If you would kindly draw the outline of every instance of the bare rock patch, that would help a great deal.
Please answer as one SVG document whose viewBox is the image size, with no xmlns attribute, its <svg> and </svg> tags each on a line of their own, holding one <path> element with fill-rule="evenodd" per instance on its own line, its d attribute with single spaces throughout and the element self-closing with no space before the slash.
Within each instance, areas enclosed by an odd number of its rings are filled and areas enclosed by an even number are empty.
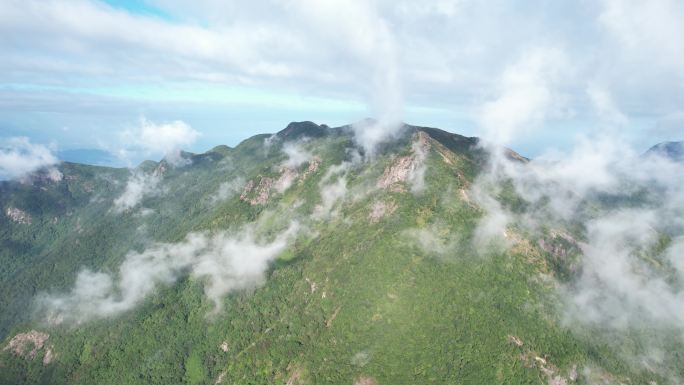
<svg viewBox="0 0 684 385">
<path fill-rule="evenodd" d="M 397 203 L 392 200 L 387 202 L 383 201 L 379 201 L 374 203 L 369 214 L 369 223 L 375 223 L 379 222 L 382 218 L 395 212 L 398 206 Z"/>
<path fill-rule="evenodd" d="M 6 216 L 11 220 L 17 223 L 22 224 L 31 224 L 32 220 L 31 215 L 24 211 L 15 207 L 8 207 L 6 210 Z"/>
<path fill-rule="evenodd" d="M 24 333 L 20 333 L 14 336 L 3 350 L 4 351 L 9 351 L 20 357 L 33 360 L 39 351 L 44 347 L 45 343 L 49 338 L 49 334 L 34 330 Z M 47 363 L 51 361 L 53 356 L 52 349 L 48 347 L 46 354 L 50 356 Z M 43 361 L 45 365 L 45 357 Z"/>
</svg>

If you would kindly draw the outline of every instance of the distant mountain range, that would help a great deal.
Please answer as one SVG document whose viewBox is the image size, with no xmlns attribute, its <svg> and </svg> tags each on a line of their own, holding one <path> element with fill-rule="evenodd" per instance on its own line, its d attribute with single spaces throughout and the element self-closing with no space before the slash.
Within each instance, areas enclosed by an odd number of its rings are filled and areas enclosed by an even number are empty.
<svg viewBox="0 0 684 385">
<path fill-rule="evenodd" d="M 120 160 L 110 153 L 106 151 L 98 149 L 71 149 L 67 150 L 62 150 L 57 152 L 57 159 L 68 162 L 102 166 L 120 166 Z"/>
<path fill-rule="evenodd" d="M 673 141 L 671 142 L 663 142 L 655 145 L 650 148 L 646 153 L 648 155 L 654 154 L 661 155 L 676 161 L 684 161 L 684 141 Z"/>
</svg>

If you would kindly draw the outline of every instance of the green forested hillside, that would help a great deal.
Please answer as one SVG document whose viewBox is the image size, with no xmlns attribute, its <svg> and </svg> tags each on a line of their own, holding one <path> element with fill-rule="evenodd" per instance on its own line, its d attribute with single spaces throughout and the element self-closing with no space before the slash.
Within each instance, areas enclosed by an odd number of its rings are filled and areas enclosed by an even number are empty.
<svg viewBox="0 0 684 385">
<path fill-rule="evenodd" d="M 359 154 L 347 127 L 331 128 L 307 122 L 292 124 L 275 136 L 257 135 L 232 148 L 220 146 L 200 155 L 184 153 L 181 164 L 146 162 L 133 171 L 64 163 L 59 166 L 63 177 L 58 182 L 36 175 L 27 181 L 2 182 L 0 189 L 0 339 L 4 340 L 0 357 L 0 383 L 7 384 L 382 384 L 477 384 L 668 383 L 672 377 L 634 365 L 624 356 L 639 351 L 638 336 L 623 335 L 619 345 L 610 334 L 572 326 L 558 309 L 558 282 L 570 282 L 577 271 L 579 224 L 552 224 L 540 238 L 513 224 L 506 231 L 510 246 L 478 243 L 476 230 L 485 210 L 472 195 L 471 186 L 488 159 L 475 140 L 433 129 L 407 126 L 401 138 L 382 145 L 376 154 Z M 119 267 L 151 250 L 165 250 L 189 245 L 188 233 L 208 237 L 245 237 L 258 245 L 275 244 L 293 223 L 297 223 L 284 248 L 275 248 L 262 277 L 212 295 L 211 289 L 234 283 L 224 280 L 211 281 L 218 265 L 203 269 L 201 256 L 177 267 L 169 277 L 142 269 L 174 263 L 175 250 L 153 264 L 142 264 L 136 281 L 151 282 L 153 290 L 120 311 L 102 317 L 77 306 L 45 300 L 69 296 L 83 269 L 108 275 L 116 284 L 128 273 Z M 504 185 L 498 198 L 502 205 L 524 212 L 524 201 Z M 226 240 L 231 258 L 248 260 L 256 254 L 252 249 Z M 137 296 L 116 285 L 107 292 L 117 306 Z M 681 362 L 666 362 L 668 368 L 681 374 Z M 135 191 L 143 191 L 133 203 L 120 199 L 127 193 L 135 198 Z M 102 304 L 111 298 L 79 296 Z M 670 351 L 681 351 L 681 345 L 673 338 Z M 586 211 L 601 210 L 598 204 L 587 206 Z M 510 153 L 520 163 L 526 159 Z"/>
</svg>

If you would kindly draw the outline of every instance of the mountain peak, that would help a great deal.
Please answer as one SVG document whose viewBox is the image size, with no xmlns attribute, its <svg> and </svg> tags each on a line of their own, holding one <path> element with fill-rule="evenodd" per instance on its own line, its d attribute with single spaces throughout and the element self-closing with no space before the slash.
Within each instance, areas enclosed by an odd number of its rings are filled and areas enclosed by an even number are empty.
<svg viewBox="0 0 684 385">
<path fill-rule="evenodd" d="M 320 125 L 310 121 L 302 121 L 300 122 L 292 122 L 287 125 L 287 127 L 277 133 L 277 136 L 285 140 L 292 140 L 304 137 L 309 137 L 313 138 L 320 137 L 327 135 L 329 127 L 326 124 Z"/>
<path fill-rule="evenodd" d="M 676 161 L 684 161 L 684 141 L 672 141 L 666 142 L 659 143 L 653 146 L 647 151 L 646 151 L 645 155 L 659 155 L 670 159 Z"/>
</svg>

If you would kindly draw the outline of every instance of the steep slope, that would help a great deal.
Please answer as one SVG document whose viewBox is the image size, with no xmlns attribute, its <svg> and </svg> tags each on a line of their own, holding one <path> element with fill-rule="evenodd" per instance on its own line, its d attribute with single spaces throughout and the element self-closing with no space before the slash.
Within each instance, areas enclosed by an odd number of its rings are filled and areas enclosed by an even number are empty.
<svg viewBox="0 0 684 385">
<path fill-rule="evenodd" d="M 476 140 L 430 128 L 407 126 L 399 139 L 383 144 L 373 160 L 360 157 L 348 127 L 332 128 L 307 122 L 291 124 L 277 135 L 258 135 L 231 149 L 222 145 L 202 155 L 184 154 L 185 163 L 145 162 L 135 172 L 62 163 L 62 181 L 42 179 L 2 183 L 1 256 L 2 344 L 0 383 L 111 383 L 336 384 L 553 383 L 668 383 L 659 375 L 633 368 L 606 342 L 572 332 L 556 311 L 556 281 L 572 276 L 578 251 L 574 237 L 557 231 L 540 240 L 514 227 L 506 232 L 512 247 L 476 244 L 478 223 L 485 213 L 469 189 L 488 159 Z M 514 207 L 520 199 L 506 189 L 499 199 Z M 258 273 L 246 282 L 238 272 Z M 250 262 L 266 262 L 263 273 Z M 511 151 L 509 157 L 524 159 Z"/>
</svg>

